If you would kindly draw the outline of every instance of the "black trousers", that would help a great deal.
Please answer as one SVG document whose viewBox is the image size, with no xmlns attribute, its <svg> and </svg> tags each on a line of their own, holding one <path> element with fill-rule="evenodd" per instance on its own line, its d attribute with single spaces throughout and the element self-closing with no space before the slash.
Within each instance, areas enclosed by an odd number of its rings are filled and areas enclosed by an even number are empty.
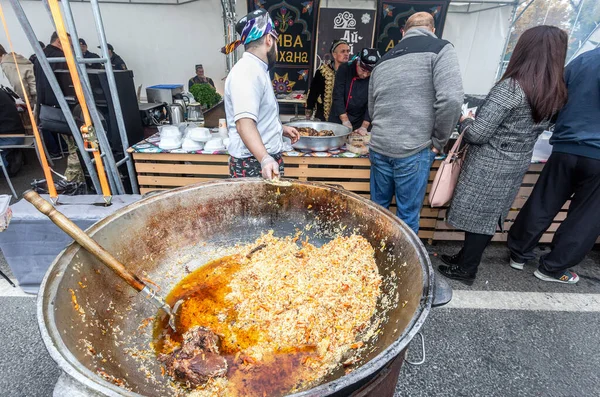
<svg viewBox="0 0 600 397">
<path fill-rule="evenodd" d="M 555 233 L 551 246 L 551 252 L 540 258 L 540 266 L 549 273 L 559 273 L 580 263 L 592 248 L 600 233 L 600 160 L 570 154 L 554 152 L 551 156 L 545 166 L 530 197 L 519 213 L 508 234 L 508 245 L 513 260 L 523 263 L 534 258 L 533 251 L 542 236 L 566 202 L 571 198 L 571 202 L 566 218 Z"/>
<path fill-rule="evenodd" d="M 472 274 L 476 274 L 479 265 L 481 261 L 482 255 L 485 249 L 493 237 L 492 235 L 473 233 L 465 231 L 465 239 L 463 247 L 459 253 L 459 258 L 458 265 L 466 272 Z"/>
</svg>

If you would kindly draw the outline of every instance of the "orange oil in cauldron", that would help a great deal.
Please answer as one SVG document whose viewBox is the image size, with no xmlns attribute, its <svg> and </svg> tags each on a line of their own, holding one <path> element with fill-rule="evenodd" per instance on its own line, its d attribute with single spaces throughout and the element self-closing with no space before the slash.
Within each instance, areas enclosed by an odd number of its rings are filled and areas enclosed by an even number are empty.
<svg viewBox="0 0 600 397">
<path fill-rule="evenodd" d="M 228 362 L 227 378 L 234 395 L 245 396 L 282 396 L 289 393 L 304 380 L 303 364 L 308 357 L 316 356 L 316 346 L 311 345 L 294 348 L 284 348 L 276 352 L 267 352 L 259 362 L 249 357 L 245 357 L 243 351 L 259 342 L 262 338 L 266 337 L 266 333 L 254 327 L 246 327 L 242 330 L 237 327 L 231 327 L 237 320 L 237 312 L 225 298 L 230 291 L 229 282 L 234 274 L 242 268 L 237 255 L 231 255 L 210 262 L 191 273 L 178 283 L 168 295 L 166 301 L 172 306 L 180 299 L 184 300 L 177 312 L 177 333 L 168 326 L 168 316 L 158 317 L 154 327 L 154 346 L 156 353 L 168 353 L 182 341 L 182 335 L 190 328 L 198 325 L 208 328 L 220 337 L 220 352 Z"/>
</svg>

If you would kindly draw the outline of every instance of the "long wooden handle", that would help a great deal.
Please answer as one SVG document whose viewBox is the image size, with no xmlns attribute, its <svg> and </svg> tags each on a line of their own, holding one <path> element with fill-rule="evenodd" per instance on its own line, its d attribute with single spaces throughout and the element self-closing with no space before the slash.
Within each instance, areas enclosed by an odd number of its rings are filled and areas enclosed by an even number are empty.
<svg viewBox="0 0 600 397">
<path fill-rule="evenodd" d="M 42 198 L 39 194 L 32 190 L 30 190 L 24 193 L 23 197 L 35 207 L 39 211 L 44 214 L 55 224 L 72 238 L 87 251 L 112 270 L 132 287 L 138 291 L 144 290 L 145 284 L 135 274 L 130 271 L 121 263 L 89 236 L 66 216 L 57 210 L 48 202 Z"/>
</svg>

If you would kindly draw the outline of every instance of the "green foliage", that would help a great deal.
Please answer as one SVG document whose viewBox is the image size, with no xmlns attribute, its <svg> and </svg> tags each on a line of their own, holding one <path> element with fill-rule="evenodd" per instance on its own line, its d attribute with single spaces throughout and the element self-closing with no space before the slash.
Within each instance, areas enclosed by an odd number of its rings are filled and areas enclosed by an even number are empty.
<svg viewBox="0 0 600 397">
<path fill-rule="evenodd" d="M 206 108 L 211 108 L 217 104 L 221 101 L 221 95 L 217 93 L 215 89 L 209 84 L 193 84 L 189 90 L 194 97 L 196 101 Z"/>
</svg>

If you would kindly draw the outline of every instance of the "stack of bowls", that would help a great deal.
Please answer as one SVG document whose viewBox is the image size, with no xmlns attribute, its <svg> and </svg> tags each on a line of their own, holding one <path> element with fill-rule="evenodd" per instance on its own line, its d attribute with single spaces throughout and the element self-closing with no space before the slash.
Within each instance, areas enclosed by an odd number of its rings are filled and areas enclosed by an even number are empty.
<svg viewBox="0 0 600 397">
<path fill-rule="evenodd" d="M 164 150 L 172 150 L 180 148 L 182 145 L 182 134 L 180 130 L 177 126 L 169 125 L 164 126 L 160 127 L 160 140 L 159 147 Z"/>
</svg>

